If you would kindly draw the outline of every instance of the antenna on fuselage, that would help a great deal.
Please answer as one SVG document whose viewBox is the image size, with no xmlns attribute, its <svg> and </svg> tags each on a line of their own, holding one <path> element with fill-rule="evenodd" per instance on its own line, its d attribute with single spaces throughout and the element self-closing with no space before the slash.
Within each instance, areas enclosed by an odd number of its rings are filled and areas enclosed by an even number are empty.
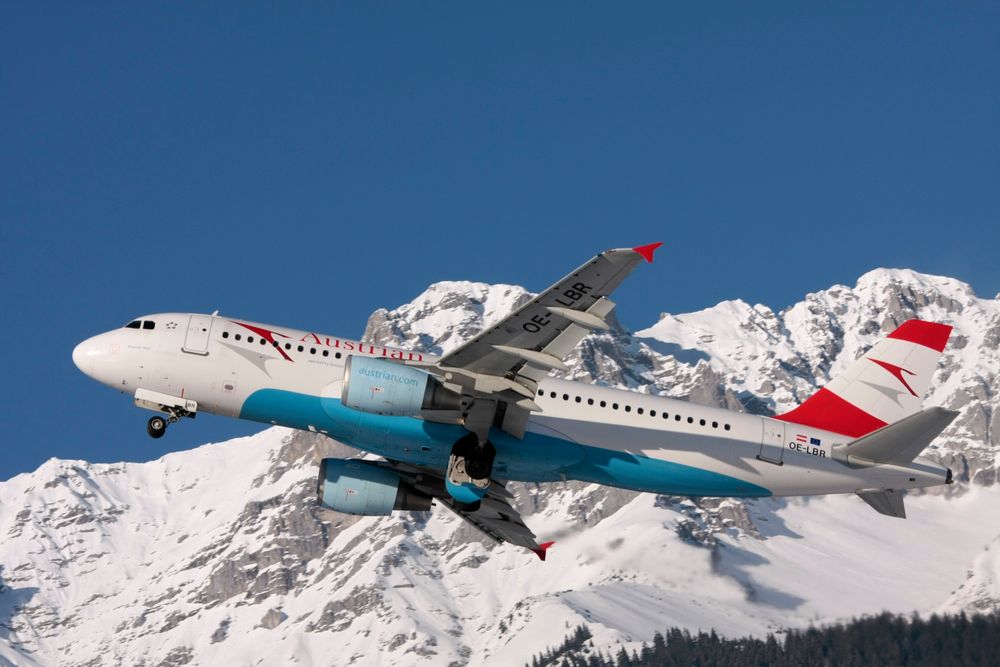
<svg viewBox="0 0 1000 667">
<path fill-rule="evenodd" d="M 217 309 L 213 311 L 211 315 L 213 317 L 218 316 L 218 315 L 220 311 Z"/>
</svg>

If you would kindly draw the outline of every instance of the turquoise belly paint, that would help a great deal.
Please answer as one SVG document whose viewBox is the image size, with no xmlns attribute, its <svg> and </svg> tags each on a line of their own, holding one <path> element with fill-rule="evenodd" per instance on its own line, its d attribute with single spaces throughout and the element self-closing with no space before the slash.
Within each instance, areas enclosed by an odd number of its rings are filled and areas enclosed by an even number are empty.
<svg viewBox="0 0 1000 667">
<path fill-rule="evenodd" d="M 494 429 L 489 437 L 497 451 L 493 475 L 504 480 L 535 482 L 578 480 L 647 492 L 694 496 L 762 497 L 772 495 L 767 489 L 733 477 L 687 465 L 580 444 L 556 437 L 528 432 L 522 440 Z M 274 389 L 264 389 L 253 393 L 244 403 L 239 418 L 305 430 L 311 427 L 347 444 L 384 457 L 420 466 L 445 469 L 453 443 L 467 432 L 461 425 L 434 423 L 415 418 L 367 414 L 345 407 L 339 400 Z"/>
</svg>

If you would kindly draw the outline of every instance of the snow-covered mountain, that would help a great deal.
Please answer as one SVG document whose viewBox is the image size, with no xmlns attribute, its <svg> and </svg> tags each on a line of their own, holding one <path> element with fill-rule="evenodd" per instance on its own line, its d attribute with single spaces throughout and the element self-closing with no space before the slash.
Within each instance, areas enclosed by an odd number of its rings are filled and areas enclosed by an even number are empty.
<svg viewBox="0 0 1000 667">
<path fill-rule="evenodd" d="M 929 453 L 955 468 L 958 483 L 941 492 L 909 497 L 906 522 L 878 515 L 855 497 L 744 501 L 656 496 L 582 484 L 512 485 L 519 506 L 539 537 L 558 540 L 544 564 L 520 549 L 494 546 L 448 512 L 410 513 L 381 518 L 348 517 L 317 509 L 313 499 L 316 460 L 352 451 L 318 435 L 271 428 L 255 436 L 172 454 L 142 465 L 51 460 L 34 472 L 0 483 L 0 664 L 123 665 L 300 664 L 304 665 L 521 664 L 581 622 L 589 624 L 599 647 L 645 640 L 671 625 L 742 634 L 830 621 L 882 610 L 927 612 L 1000 608 L 1000 485 L 996 484 L 1000 441 L 1000 299 L 979 299 L 963 282 L 902 270 L 876 270 L 861 277 L 855 287 L 835 286 L 781 312 L 732 300 L 693 314 L 669 315 L 635 335 L 618 330 L 584 340 L 571 361 L 572 377 L 759 412 L 786 409 L 801 400 L 896 324 L 914 316 L 951 323 L 956 328 L 926 403 L 962 410 Z M 452 348 L 529 297 L 520 287 L 455 282 L 435 284 L 407 306 L 373 313 L 365 336 L 375 342 L 414 346 L 438 352 Z"/>
</svg>

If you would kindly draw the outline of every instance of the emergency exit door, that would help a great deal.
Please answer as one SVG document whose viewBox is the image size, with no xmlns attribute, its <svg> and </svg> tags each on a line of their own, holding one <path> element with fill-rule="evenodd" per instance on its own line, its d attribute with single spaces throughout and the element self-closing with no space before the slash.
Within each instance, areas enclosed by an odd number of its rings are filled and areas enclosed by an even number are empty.
<svg viewBox="0 0 1000 667">
<path fill-rule="evenodd" d="M 194 354 L 207 355 L 212 325 L 214 320 L 213 316 L 201 315 L 191 315 L 190 317 L 183 347 L 183 351 Z"/>
<path fill-rule="evenodd" d="M 785 450 L 785 423 L 781 421 L 767 418 L 763 418 L 763 432 L 760 452 L 757 458 L 761 460 L 779 465 L 782 465 L 782 457 Z"/>
</svg>

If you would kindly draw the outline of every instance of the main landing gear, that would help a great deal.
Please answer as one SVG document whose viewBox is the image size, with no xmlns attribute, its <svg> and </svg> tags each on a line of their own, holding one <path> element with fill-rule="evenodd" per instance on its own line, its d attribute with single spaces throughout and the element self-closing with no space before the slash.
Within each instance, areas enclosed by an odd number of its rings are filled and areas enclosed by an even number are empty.
<svg viewBox="0 0 1000 667">
<path fill-rule="evenodd" d="M 168 408 L 169 416 L 165 418 L 159 415 L 151 417 L 147 423 L 147 432 L 151 438 L 158 439 L 164 435 L 169 424 L 173 423 L 190 414 L 188 411 L 178 408 Z"/>
<path fill-rule="evenodd" d="M 454 444 L 447 469 L 447 479 L 449 491 L 454 498 L 459 509 L 472 512 L 478 509 L 489 485 L 493 462 L 496 454 L 495 447 L 489 441 L 481 442 L 476 434 L 470 432 L 461 438 Z"/>
</svg>

